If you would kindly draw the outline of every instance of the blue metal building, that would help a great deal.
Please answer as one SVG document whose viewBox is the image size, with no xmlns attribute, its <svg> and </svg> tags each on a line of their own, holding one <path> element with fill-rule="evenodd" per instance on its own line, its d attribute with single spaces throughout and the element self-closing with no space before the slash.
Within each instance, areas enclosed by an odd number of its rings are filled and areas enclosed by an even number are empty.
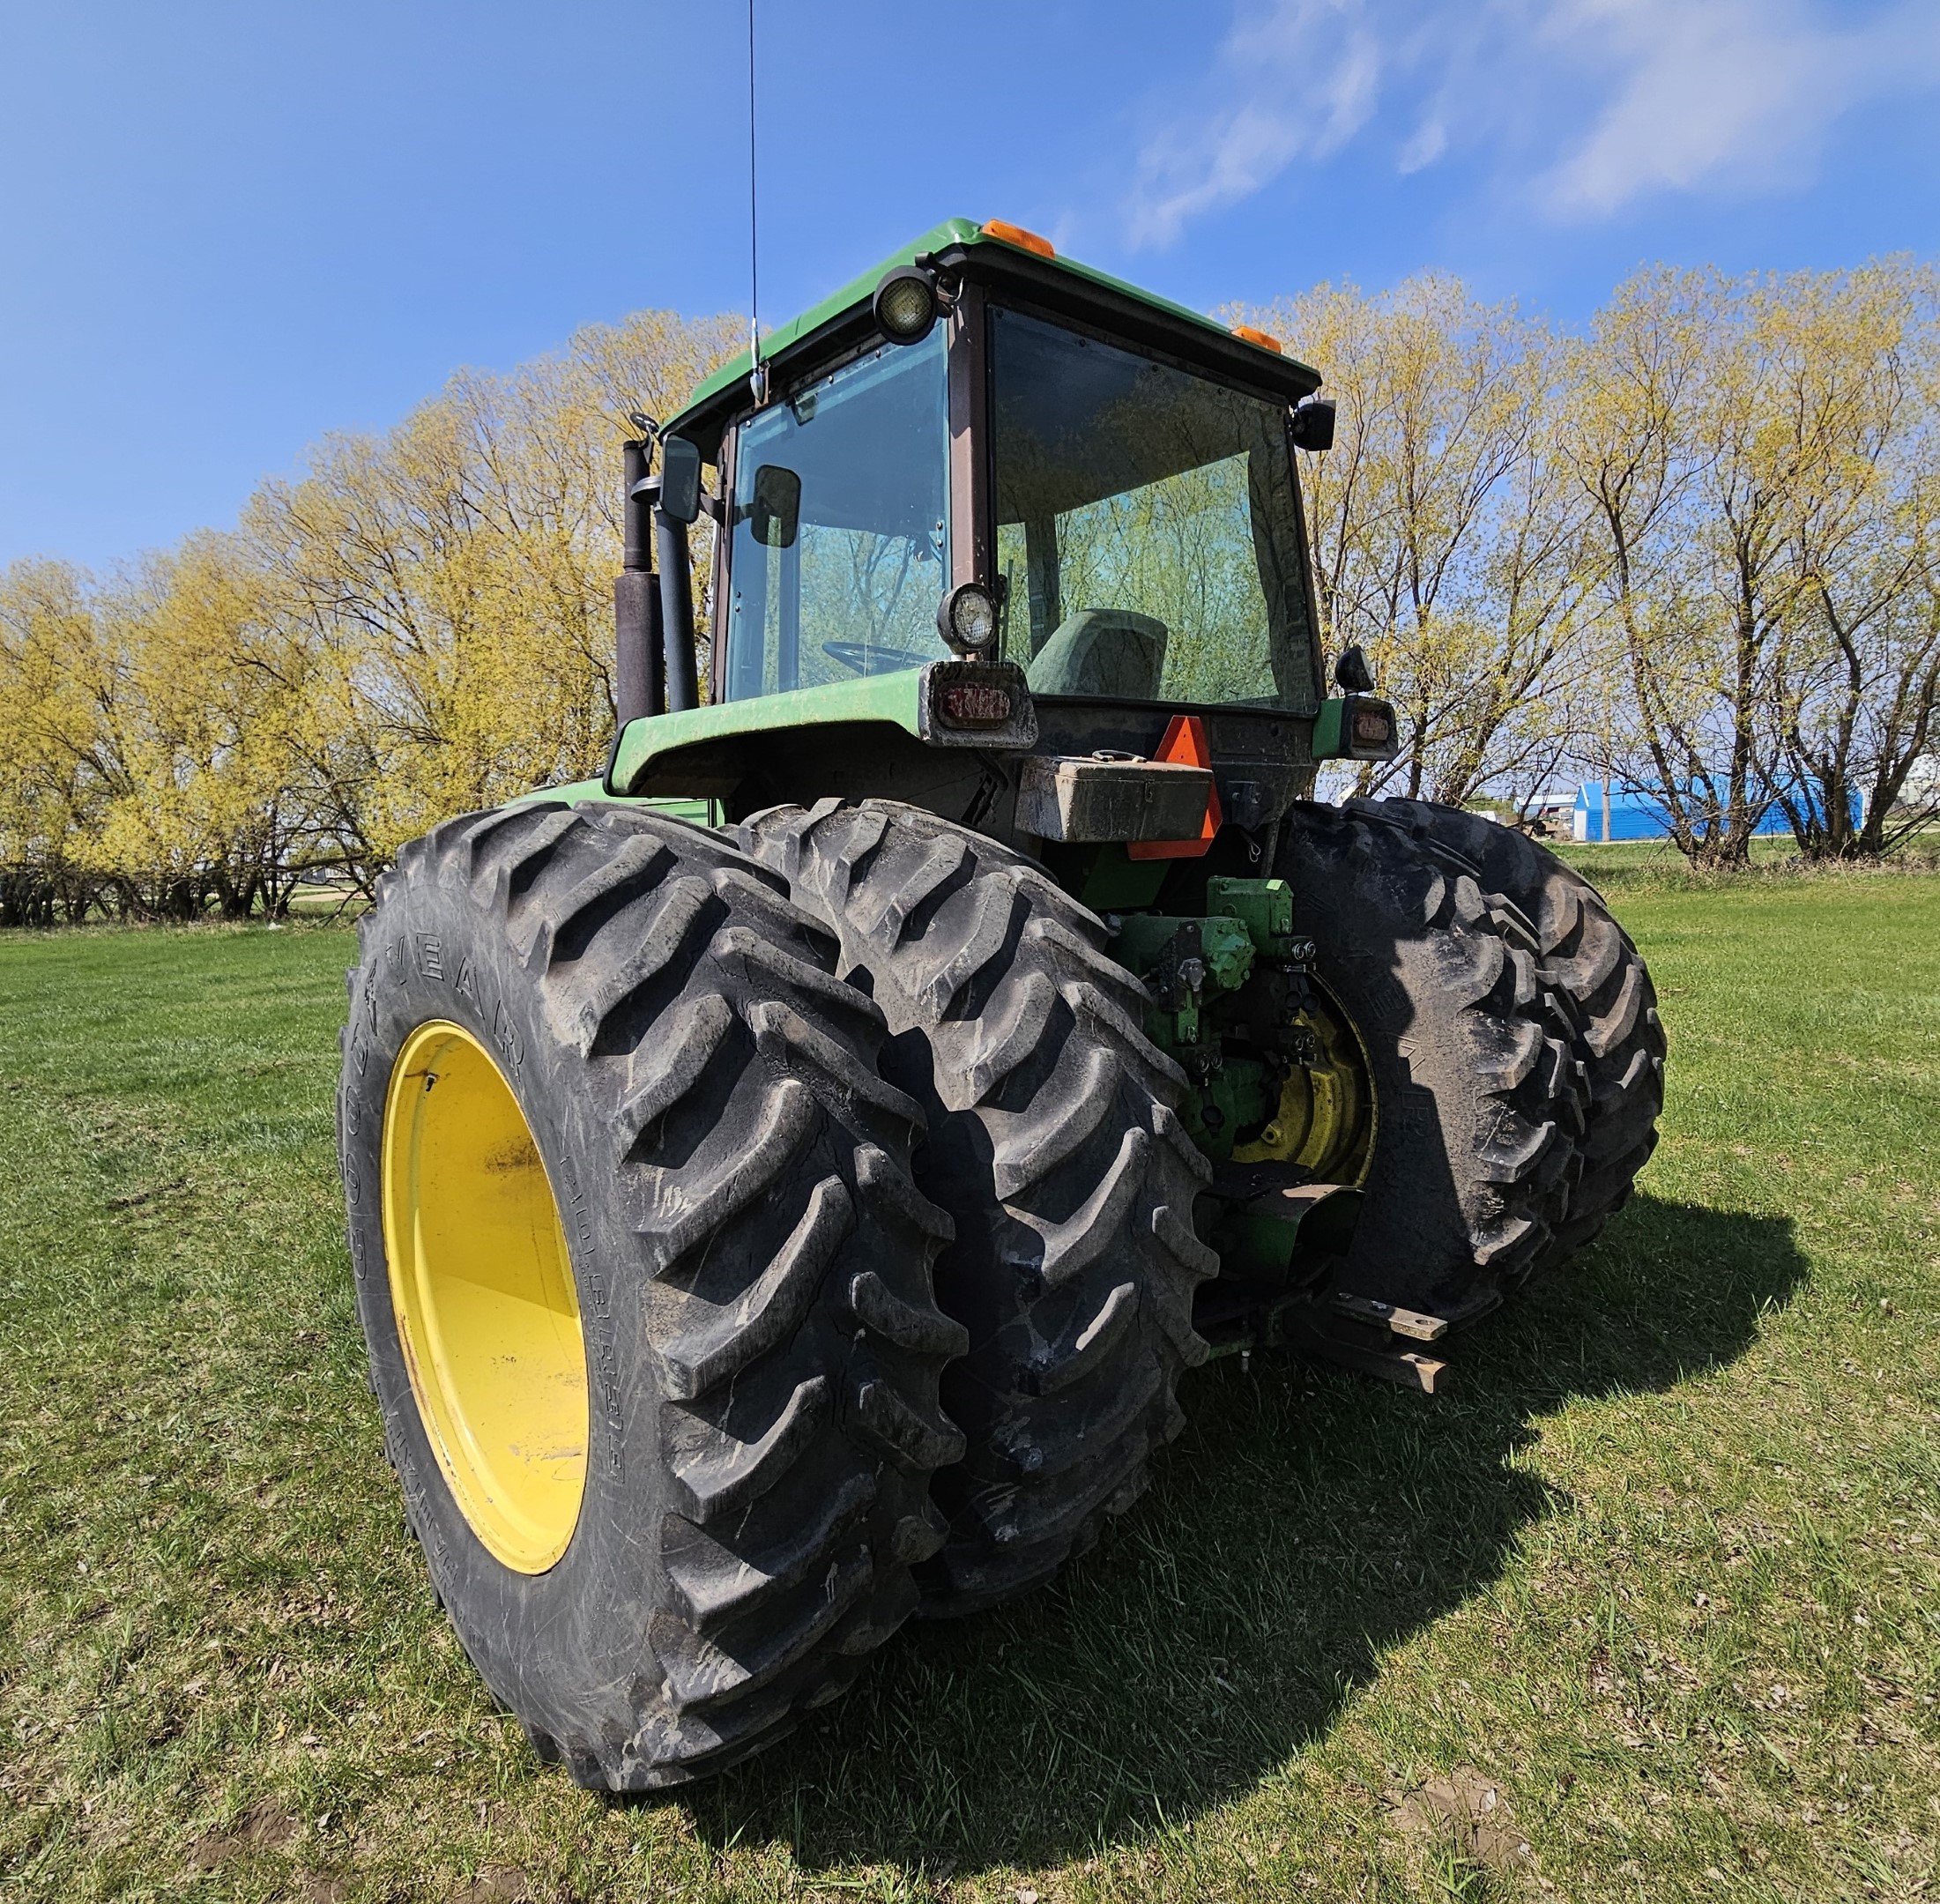
<svg viewBox="0 0 1940 1904">
<path fill-rule="evenodd" d="M 1670 833 L 1669 816 L 1659 796 L 1649 789 L 1630 789 L 1603 782 L 1588 782 L 1579 788 L 1573 810 L 1572 837 L 1578 842 L 1644 841 L 1667 839 Z M 1786 836 L 1792 830 L 1783 807 L 1773 800 L 1755 831 L 1758 837 Z M 1856 789 L 1849 796 L 1855 826 L 1862 817 L 1862 802 Z"/>
</svg>

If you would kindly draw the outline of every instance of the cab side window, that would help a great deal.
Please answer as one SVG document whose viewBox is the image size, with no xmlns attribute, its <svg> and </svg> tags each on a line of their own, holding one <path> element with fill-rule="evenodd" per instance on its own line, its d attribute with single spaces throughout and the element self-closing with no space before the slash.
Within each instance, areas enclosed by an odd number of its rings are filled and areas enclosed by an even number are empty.
<svg viewBox="0 0 1940 1904">
<path fill-rule="evenodd" d="M 943 331 L 940 326 L 919 346 L 883 346 L 742 422 L 737 439 L 726 632 L 725 698 L 740 699 L 921 666 L 948 653 L 936 628 L 936 608 L 948 586 L 948 415 Z"/>
</svg>

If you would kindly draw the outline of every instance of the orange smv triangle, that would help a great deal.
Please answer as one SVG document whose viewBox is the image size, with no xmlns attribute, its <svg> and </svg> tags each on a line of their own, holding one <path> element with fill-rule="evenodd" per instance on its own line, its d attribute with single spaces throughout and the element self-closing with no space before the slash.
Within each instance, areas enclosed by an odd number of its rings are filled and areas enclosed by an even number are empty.
<svg viewBox="0 0 1940 1904">
<path fill-rule="evenodd" d="M 1128 858 L 1140 860 L 1202 856 L 1208 849 L 1224 820 L 1215 783 L 1208 791 L 1207 808 L 1201 830 L 1197 837 L 1167 841 L 1141 841 L 1127 843 Z M 1195 715 L 1176 715 L 1171 719 L 1154 759 L 1210 770 L 1213 764 L 1208 740 L 1202 719 Z"/>
</svg>

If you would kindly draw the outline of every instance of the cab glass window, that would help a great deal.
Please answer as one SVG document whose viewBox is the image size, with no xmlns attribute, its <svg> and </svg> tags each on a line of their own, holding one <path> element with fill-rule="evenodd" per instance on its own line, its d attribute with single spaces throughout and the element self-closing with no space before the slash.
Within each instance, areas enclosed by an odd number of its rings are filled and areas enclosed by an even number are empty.
<svg viewBox="0 0 1940 1904">
<path fill-rule="evenodd" d="M 725 697 L 739 699 L 913 667 L 948 655 L 935 622 L 949 571 L 947 539 L 948 426 L 944 334 L 940 325 L 918 346 L 884 346 L 748 419 L 737 439 L 725 655 Z"/>
<path fill-rule="evenodd" d="M 1286 406 L 1018 312 L 992 312 L 992 375 L 998 564 L 1005 581 L 1004 647 L 1037 693 L 1273 707 L 1309 713 L 1317 701 Z"/>
</svg>

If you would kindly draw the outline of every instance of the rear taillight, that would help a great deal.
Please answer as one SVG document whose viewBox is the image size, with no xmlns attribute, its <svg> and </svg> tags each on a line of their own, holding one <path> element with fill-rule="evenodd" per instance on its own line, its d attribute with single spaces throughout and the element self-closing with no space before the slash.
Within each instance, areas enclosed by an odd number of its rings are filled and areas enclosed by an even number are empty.
<svg viewBox="0 0 1940 1904">
<path fill-rule="evenodd" d="M 1009 723 L 1014 709 L 1013 696 L 1007 686 L 994 684 L 957 684 L 944 686 L 937 697 L 937 715 L 946 725 L 967 728 L 995 728 Z"/>
<path fill-rule="evenodd" d="M 1022 670 L 1014 663 L 958 659 L 928 663 L 923 670 L 919 718 L 919 737 L 933 745 L 1029 748 L 1037 739 L 1036 713 Z"/>
</svg>

